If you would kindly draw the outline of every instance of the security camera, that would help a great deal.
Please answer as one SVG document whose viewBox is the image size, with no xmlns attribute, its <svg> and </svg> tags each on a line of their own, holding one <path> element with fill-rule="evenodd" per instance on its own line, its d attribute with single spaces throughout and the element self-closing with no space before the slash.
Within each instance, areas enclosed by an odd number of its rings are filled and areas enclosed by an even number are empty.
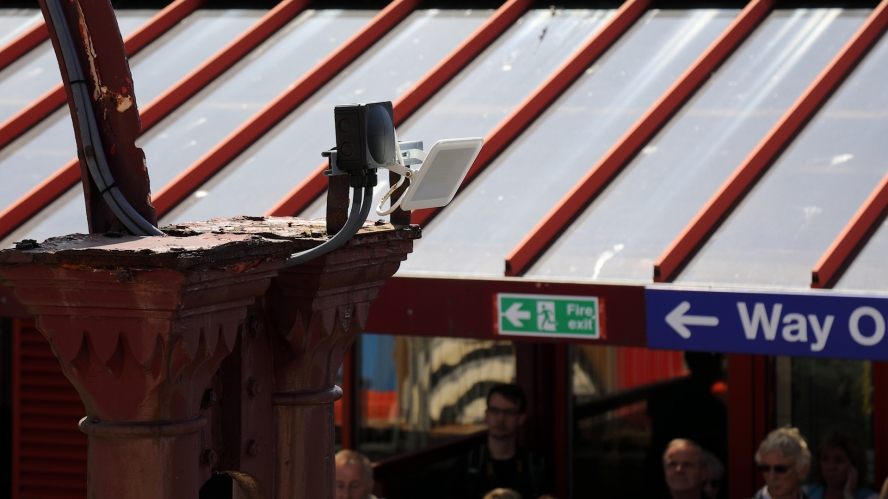
<svg viewBox="0 0 888 499">
<path fill-rule="evenodd" d="M 336 148 L 323 154 L 331 159 L 327 175 L 347 174 L 352 176 L 351 185 L 355 187 L 376 185 L 376 168 L 385 168 L 402 176 L 401 180 L 384 195 L 376 210 L 378 215 L 387 215 L 399 207 L 405 210 L 412 210 L 445 206 L 451 201 L 481 149 L 484 140 L 480 138 L 445 139 L 436 142 L 428 152 L 424 152 L 421 141 L 399 142 L 394 128 L 393 109 L 391 102 L 378 102 L 335 106 L 334 111 L 336 134 Z M 411 183 L 404 195 L 386 211 L 382 211 L 383 203 L 409 178 Z"/>
<path fill-rule="evenodd" d="M 323 172 L 325 176 L 348 175 L 350 185 L 353 189 L 353 202 L 348 218 L 342 228 L 328 240 L 319 246 L 291 255 L 285 266 L 297 265 L 329 252 L 345 243 L 360 230 L 372 206 L 373 187 L 377 185 L 377 168 L 385 168 L 401 175 L 401 179 L 383 197 L 376 210 L 378 215 L 388 215 L 400 206 L 407 210 L 445 206 L 450 202 L 481 149 L 483 142 L 482 138 L 448 139 L 438 141 L 427 154 L 422 151 L 422 142 L 399 142 L 394 127 L 392 102 L 378 102 L 335 106 L 334 110 L 336 147 L 321 154 L 328 159 L 329 169 Z M 386 211 L 381 211 L 383 204 L 408 178 L 413 179 L 405 194 Z M 419 165 L 419 169 L 411 169 L 412 165 Z"/>
</svg>

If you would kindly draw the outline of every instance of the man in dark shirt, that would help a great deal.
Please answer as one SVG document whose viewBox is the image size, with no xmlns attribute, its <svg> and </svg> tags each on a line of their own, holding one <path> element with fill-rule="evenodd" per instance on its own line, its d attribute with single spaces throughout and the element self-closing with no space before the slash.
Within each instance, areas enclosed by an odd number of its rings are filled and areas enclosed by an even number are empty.
<svg viewBox="0 0 888 499">
<path fill-rule="evenodd" d="M 498 488 L 507 488 L 519 492 L 523 499 L 534 499 L 547 491 L 545 464 L 543 458 L 517 446 L 517 435 L 526 418 L 526 395 L 517 385 L 504 384 L 493 387 L 488 394 L 485 419 L 488 427 L 488 436 L 487 443 L 473 450 L 455 464 L 456 476 L 453 484 L 457 489 L 454 495 L 461 499 L 480 499 L 489 491 Z"/>
</svg>

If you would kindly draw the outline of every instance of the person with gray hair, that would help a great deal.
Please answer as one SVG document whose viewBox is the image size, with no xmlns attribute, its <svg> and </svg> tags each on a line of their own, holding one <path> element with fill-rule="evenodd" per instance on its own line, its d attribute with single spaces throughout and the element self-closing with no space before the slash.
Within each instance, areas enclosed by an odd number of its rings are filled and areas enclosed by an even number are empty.
<svg viewBox="0 0 888 499">
<path fill-rule="evenodd" d="M 377 499 L 372 493 L 374 483 L 372 466 L 370 461 L 364 454 L 351 450 L 341 450 L 335 454 L 335 468 L 336 472 L 335 489 L 335 499 Z"/>
<path fill-rule="evenodd" d="M 755 455 L 755 460 L 764 477 L 766 485 L 755 494 L 754 499 L 810 499 L 800 485 L 810 471 L 811 455 L 807 443 L 800 433 L 797 428 L 786 427 L 773 430 L 760 445 Z"/>
<path fill-rule="evenodd" d="M 671 499 L 702 499 L 702 459 L 703 451 L 699 445 L 689 439 L 673 439 L 667 446 L 663 456 L 664 475 Z"/>
</svg>

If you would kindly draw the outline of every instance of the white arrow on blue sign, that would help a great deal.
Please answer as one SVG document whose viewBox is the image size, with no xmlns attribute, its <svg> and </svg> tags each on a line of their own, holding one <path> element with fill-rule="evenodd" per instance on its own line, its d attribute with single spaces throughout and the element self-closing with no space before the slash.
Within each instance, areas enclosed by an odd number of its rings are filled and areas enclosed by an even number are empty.
<svg viewBox="0 0 888 499">
<path fill-rule="evenodd" d="M 819 292 L 753 292 L 658 286 L 646 287 L 647 340 L 649 348 L 817 357 L 888 360 L 888 341 L 885 337 L 888 312 L 888 296 L 866 296 Z"/>
</svg>

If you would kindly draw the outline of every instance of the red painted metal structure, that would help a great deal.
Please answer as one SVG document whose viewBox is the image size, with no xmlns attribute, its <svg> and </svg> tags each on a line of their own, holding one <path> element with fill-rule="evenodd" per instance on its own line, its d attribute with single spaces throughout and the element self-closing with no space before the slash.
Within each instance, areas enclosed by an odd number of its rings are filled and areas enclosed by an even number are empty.
<svg viewBox="0 0 888 499">
<path fill-rule="evenodd" d="M 502 152 L 579 77 L 592 64 L 641 17 L 651 2 L 648 0 L 627 0 L 610 20 L 587 42 L 581 47 L 494 129 L 485 137 L 484 146 L 470 169 L 462 183 L 461 190 L 478 176 Z M 433 209 L 417 210 L 412 215 L 411 222 L 423 226 L 429 223 L 442 209 Z"/>
<path fill-rule="evenodd" d="M 860 28 L 765 137 L 733 173 L 657 260 L 654 271 L 654 281 L 659 282 L 672 282 L 697 251 L 750 190 L 761 176 L 880 37 L 888 24 L 888 1 L 883 0 Z"/>
<path fill-rule="evenodd" d="M 0 49 L 0 71 L 1 71 L 27 53 L 48 39 L 48 32 L 44 23 L 38 23 L 29 29 Z"/>
<path fill-rule="evenodd" d="M 542 254 L 589 204 L 635 156 L 654 135 L 732 53 L 770 11 L 773 4 L 772 0 L 752 0 L 719 38 L 695 61 L 636 123 L 590 170 L 577 184 L 533 229 L 506 258 L 506 275 L 515 276 L 523 275 Z"/>
<path fill-rule="evenodd" d="M 367 322 L 367 330 L 389 334 L 498 339 L 490 296 L 498 292 L 574 294 L 593 294 L 600 297 L 604 338 L 594 344 L 621 346 L 645 346 L 644 288 L 636 285 L 608 285 L 520 279 L 483 279 L 399 277 L 390 279 Z M 656 281 L 670 282 L 727 215 L 885 30 L 888 19 L 887 0 L 875 9 L 869 19 L 658 261 Z M 568 196 L 509 257 L 510 275 L 520 275 L 700 86 L 712 71 L 731 54 L 771 8 L 770 0 L 754 0 L 725 32 L 588 174 L 582 185 Z M 401 0 L 390 5 L 367 27 L 296 84 L 294 89 L 282 95 L 158 194 L 156 201 L 160 213 L 167 212 L 272 127 L 413 10 L 418 2 Z M 745 497 L 761 482 L 751 460 L 756 445 L 774 425 L 774 370 L 771 359 L 759 356 L 731 355 L 729 372 L 731 497 Z M 620 10 L 621 25 L 610 24 L 588 45 L 563 66 L 488 137 L 489 154 L 473 166 L 474 176 L 497 156 L 551 104 L 602 51 L 615 41 L 647 7 L 646 0 L 630 0 Z M 284 2 L 251 29 L 142 111 L 143 122 L 153 125 L 255 47 L 302 9 L 305 2 Z M 438 91 L 529 8 L 529 1 L 510 0 L 482 27 L 396 102 L 396 120 L 400 123 Z M 888 178 L 880 184 L 815 268 L 814 287 L 831 287 L 883 216 L 888 202 Z M 0 238 L 72 186 L 79 177 L 76 168 L 66 167 L 14 205 L 17 222 L 9 226 L 10 208 L 0 214 Z M 566 341 L 556 339 L 540 347 L 540 340 L 515 338 L 524 359 L 547 358 L 566 376 Z M 888 476 L 888 406 L 883 397 L 875 397 L 876 480 Z M 271 211 L 275 214 L 295 214 L 319 196 L 324 183 L 318 174 L 304 181 Z M 566 447 L 569 406 L 566 387 L 543 395 L 552 397 L 558 421 L 550 421 L 551 437 L 560 449 Z M 343 445 L 354 446 L 358 398 L 343 413 Z M 873 382 L 877 394 L 888 390 L 888 367 L 875 362 Z M 433 213 L 417 213 L 413 221 L 428 222 Z M 446 306 L 421 298 L 429 296 L 443 296 Z M 345 366 L 353 380 L 355 365 L 352 361 Z M 555 463 L 559 469 L 568 469 L 565 461 Z M 17 321 L 18 331 L 28 323 Z M 15 358 L 25 358 L 20 348 Z"/>
<path fill-rule="evenodd" d="M 159 216 L 163 216 L 283 119 L 383 36 L 412 12 L 419 5 L 419 0 L 395 0 L 370 21 L 370 23 L 344 43 L 341 47 L 318 64 L 283 93 L 268 104 L 245 123 L 154 195 L 153 200 Z"/>
<path fill-rule="evenodd" d="M 730 470 L 728 487 L 730 499 L 741 499 L 749 496 L 751 491 L 760 489 L 763 484 L 761 475 L 755 467 L 754 456 L 759 444 L 776 425 L 775 417 L 776 411 L 775 398 L 773 357 L 733 354 L 729 356 L 728 381 L 729 412 L 728 416 L 729 462 Z"/>
<path fill-rule="evenodd" d="M 87 437 L 77 429 L 77 422 L 83 415 L 83 405 L 76 391 L 64 374 L 46 339 L 36 328 L 33 319 L 15 319 L 13 323 L 13 377 L 12 384 L 14 405 L 12 426 L 13 444 L 11 449 L 12 465 L 12 488 L 20 493 L 22 499 L 37 497 L 79 498 L 83 496 L 85 484 Z M 53 480 L 46 480 L 49 474 Z"/>
<path fill-rule="evenodd" d="M 307 7 L 308 0 L 285 0 L 261 18 L 249 29 L 215 54 L 200 66 L 184 77 L 167 91 L 140 109 L 142 133 L 146 132 L 167 116 L 179 106 L 209 84 Z M 6 236 L 26 221 L 35 215 L 76 184 L 80 177 L 79 162 L 76 157 L 0 213 L 0 239 Z"/>
<path fill-rule="evenodd" d="M 202 5 L 205 0 L 176 0 L 153 17 L 141 27 L 125 38 L 126 53 L 131 57 L 178 23 Z M 0 125 L 0 149 L 4 148 L 16 138 L 37 124 L 50 114 L 64 105 L 66 101 L 65 91 L 62 84 L 58 84 L 32 104 L 7 120 Z M 42 24 L 42 39 L 46 39 L 46 27 Z M 33 40 L 40 35 L 41 31 L 37 29 L 37 35 L 32 34 L 29 40 Z M 0 53 L 5 53 L 7 49 Z"/>
<path fill-rule="evenodd" d="M 508 28 L 529 8 L 532 2 L 528 0 L 510 0 L 505 3 L 461 45 L 455 49 L 393 104 L 395 126 L 399 126 L 446 84 Z M 306 179 L 298 185 L 266 213 L 266 216 L 292 216 L 298 214 L 304 210 L 326 190 L 326 181 L 321 173 L 328 167 L 325 161 Z"/>
<path fill-rule="evenodd" d="M 644 314 L 638 312 L 644 309 L 644 290 L 642 286 L 539 281 L 528 279 L 487 279 L 439 277 L 406 277 L 396 276 L 389 280 L 383 290 L 366 327 L 370 331 L 396 335 L 483 339 L 504 339 L 495 332 L 496 319 L 491 297 L 498 293 L 540 293 L 573 296 L 599 296 L 602 320 L 607 329 L 603 329 L 600 340 L 589 340 L 591 344 L 622 346 L 644 346 L 646 342 Z M 573 339 L 554 338 L 546 340 L 555 344 L 579 342 Z M 527 341 L 536 342 L 540 339 L 523 337 L 508 337 L 516 342 Z M 441 296 L 443 301 L 429 300 L 428 296 Z M 620 334 L 609 334 L 610 329 L 617 330 Z"/>
<path fill-rule="evenodd" d="M 853 259 L 866 243 L 884 219 L 888 205 L 888 176 L 886 176 L 873 191 L 814 267 L 812 271 L 811 288 L 830 288 L 837 282 Z"/>
</svg>

